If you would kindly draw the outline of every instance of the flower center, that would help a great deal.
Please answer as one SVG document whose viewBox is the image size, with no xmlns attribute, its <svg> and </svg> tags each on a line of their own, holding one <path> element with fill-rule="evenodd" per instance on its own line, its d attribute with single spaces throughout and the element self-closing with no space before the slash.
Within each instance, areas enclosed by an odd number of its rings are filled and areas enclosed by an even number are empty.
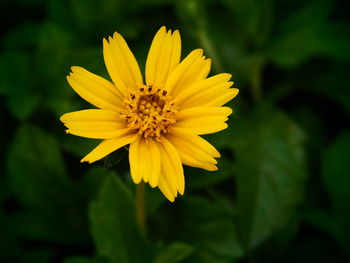
<svg viewBox="0 0 350 263">
<path fill-rule="evenodd" d="M 126 121 L 128 128 L 143 135 L 146 138 L 151 137 L 155 137 L 158 139 L 161 135 L 169 132 L 171 125 L 176 122 L 175 117 L 177 110 L 171 98 L 167 93 L 167 91 L 155 87 L 151 85 L 147 87 L 144 85 L 129 95 L 124 101 L 126 108 L 121 114 L 122 119 Z"/>
</svg>

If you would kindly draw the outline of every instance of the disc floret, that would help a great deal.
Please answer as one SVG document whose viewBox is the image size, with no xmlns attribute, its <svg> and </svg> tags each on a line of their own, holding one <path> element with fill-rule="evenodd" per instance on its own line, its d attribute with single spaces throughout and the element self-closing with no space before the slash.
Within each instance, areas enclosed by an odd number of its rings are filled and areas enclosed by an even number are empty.
<svg viewBox="0 0 350 263">
<path fill-rule="evenodd" d="M 162 134 L 169 133 L 171 126 L 176 122 L 175 115 L 178 109 L 177 108 L 172 100 L 171 96 L 168 95 L 166 90 L 150 85 L 148 86 L 142 85 L 139 89 L 132 92 L 129 95 L 124 101 L 126 108 L 121 114 L 121 118 L 125 120 L 129 129 L 137 132 L 147 138 L 149 137 L 159 139 Z"/>
</svg>

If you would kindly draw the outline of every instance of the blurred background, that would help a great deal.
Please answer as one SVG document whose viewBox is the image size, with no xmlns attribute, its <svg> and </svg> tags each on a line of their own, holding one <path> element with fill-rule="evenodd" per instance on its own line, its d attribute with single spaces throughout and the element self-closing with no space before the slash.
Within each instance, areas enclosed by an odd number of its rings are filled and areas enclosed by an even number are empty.
<svg viewBox="0 0 350 263">
<path fill-rule="evenodd" d="M 47 263 L 126 263 L 149 262 L 163 263 L 304 262 L 350 262 L 350 89 L 349 85 L 350 47 L 349 7 L 344 2 L 333 0 L 128 0 L 25 0 L 13 1 L 1 0 L 1 11 L 0 84 L 0 262 Z M 102 55 L 102 39 L 118 31 L 126 38 L 142 69 L 154 34 L 163 25 L 180 31 L 183 43 L 183 57 L 195 48 L 203 48 L 207 56 L 214 60 L 211 74 L 230 72 L 241 94 L 228 105 L 235 109 L 226 131 L 205 137 L 223 153 L 216 173 L 186 167 L 186 194 L 170 204 L 156 189 L 147 188 L 146 197 L 147 219 L 147 234 L 141 234 L 135 220 L 135 185 L 130 181 L 127 150 L 121 149 L 104 160 L 90 165 L 78 161 L 99 142 L 65 134 L 59 118 L 63 113 L 90 107 L 74 93 L 65 80 L 71 66 L 77 65 L 108 78 Z"/>
</svg>

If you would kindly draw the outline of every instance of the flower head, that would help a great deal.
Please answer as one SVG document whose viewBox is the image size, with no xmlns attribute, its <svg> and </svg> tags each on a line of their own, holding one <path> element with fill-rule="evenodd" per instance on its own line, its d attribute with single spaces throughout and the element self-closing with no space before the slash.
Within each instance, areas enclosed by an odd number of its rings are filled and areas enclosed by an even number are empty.
<svg viewBox="0 0 350 263">
<path fill-rule="evenodd" d="M 142 180 L 154 187 L 158 186 L 161 191 L 170 201 L 174 201 L 178 193 L 184 194 L 185 182 L 182 164 L 211 171 L 217 170 L 215 158 L 219 158 L 220 154 L 216 149 L 199 135 L 214 133 L 226 128 L 227 117 L 233 112 L 229 107 L 221 107 L 238 94 L 238 89 L 232 88 L 231 74 L 220 74 L 207 78 L 211 65 L 211 60 L 204 57 L 202 49 L 196 49 L 180 62 L 181 52 L 181 43 L 179 31 L 170 32 L 163 26 L 155 36 L 151 45 L 146 62 L 145 83 L 136 60 L 122 36 L 116 33 L 107 40 L 103 39 L 103 53 L 106 66 L 113 83 L 90 72 L 80 67 L 72 67 L 72 71 L 67 79 L 72 88 L 84 99 L 98 108 L 78 111 L 65 114 L 60 118 L 67 128 L 67 133 L 87 138 L 104 139 L 99 145 L 80 161 L 92 163 L 104 157 L 123 146 L 130 144 L 129 151 L 129 159 L 132 180 L 137 184 Z"/>
</svg>

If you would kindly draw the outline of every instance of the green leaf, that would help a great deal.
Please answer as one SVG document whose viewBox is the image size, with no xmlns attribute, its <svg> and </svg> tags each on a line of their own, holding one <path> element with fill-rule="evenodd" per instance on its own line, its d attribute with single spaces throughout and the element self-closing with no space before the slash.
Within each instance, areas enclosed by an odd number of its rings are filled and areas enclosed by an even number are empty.
<svg viewBox="0 0 350 263">
<path fill-rule="evenodd" d="M 61 198 L 60 193 L 69 186 L 69 181 L 66 170 L 59 148 L 58 143 L 55 138 L 34 126 L 28 125 L 23 125 L 18 131 L 15 137 L 14 143 L 10 147 L 7 158 L 7 168 L 10 182 L 14 191 L 22 203 L 29 205 L 47 206 L 47 209 L 51 209 L 49 201 L 53 199 L 57 200 Z"/>
<path fill-rule="evenodd" d="M 241 246 L 238 242 L 238 237 L 237 230 L 234 224 L 233 220 L 223 218 L 219 218 L 199 225 L 197 231 L 201 233 L 203 239 L 200 246 L 203 246 L 203 251 L 212 251 L 212 254 L 233 259 L 239 258 L 243 255 L 243 251 Z"/>
<path fill-rule="evenodd" d="M 192 175 L 186 178 L 188 186 L 190 190 L 200 189 L 204 189 L 217 184 L 221 183 L 228 179 L 232 178 L 234 167 L 230 159 L 224 156 L 218 160 L 218 171 L 212 172 L 207 171 L 199 169 L 188 167 L 185 168 L 185 174 L 189 174 Z"/>
<path fill-rule="evenodd" d="M 252 116 L 248 116 L 236 123 L 236 128 L 232 138 L 232 145 L 236 152 L 238 171 L 236 180 L 237 184 L 237 214 L 243 240 L 247 249 L 254 248 L 284 226 L 296 211 L 297 206 L 302 199 L 305 168 L 303 146 L 304 136 L 300 129 L 282 113 L 268 106 L 260 106 Z"/>
<path fill-rule="evenodd" d="M 8 153 L 6 163 L 6 169 L 10 185 L 13 190 L 23 209 L 11 216 L 12 220 L 17 223 L 16 230 L 20 235 L 30 239 L 39 240 L 48 240 L 57 242 L 74 243 L 83 244 L 89 242 L 87 230 L 87 219 L 85 216 L 87 208 L 86 199 L 81 195 L 82 189 L 78 188 L 69 180 L 57 141 L 53 136 L 32 125 L 23 125 L 18 131 Z"/>
<path fill-rule="evenodd" d="M 192 24 L 193 26 L 187 30 L 191 30 L 192 33 L 198 34 L 198 30 L 202 28 L 205 24 L 207 18 L 206 9 L 208 2 L 204 1 L 194 0 L 190 0 L 186 1 L 184 0 L 181 0 L 174 2 L 177 9 L 177 12 L 180 19 L 186 24 Z"/>
<path fill-rule="evenodd" d="M 247 0 L 243 1 L 235 0 L 222 0 L 226 5 L 233 15 L 232 16 L 236 23 L 238 27 L 242 28 L 244 32 L 244 35 L 247 35 L 251 38 L 258 44 L 264 40 L 270 29 L 271 20 L 273 8 L 273 1 L 269 0 Z"/>
<path fill-rule="evenodd" d="M 326 151 L 323 156 L 323 160 L 322 164 L 323 171 L 322 175 L 327 189 L 332 202 L 332 206 L 336 213 L 339 212 L 343 213 L 344 212 L 348 213 L 350 220 L 350 208 L 348 200 L 350 200 L 350 175 L 350 167 L 349 169 L 350 157 L 349 153 L 350 145 L 350 132 L 345 132 L 338 137 L 334 142 Z"/>
<path fill-rule="evenodd" d="M 75 40 L 71 32 L 53 23 L 47 22 L 42 25 L 38 39 L 37 46 L 37 51 L 35 55 L 37 69 L 37 73 L 40 77 L 40 89 L 38 90 L 44 99 L 43 104 L 54 112 L 58 117 L 66 111 L 71 110 L 74 106 L 74 92 L 67 83 L 65 76 L 68 75 L 70 67 L 74 61 L 73 56 L 74 46 L 79 40 Z"/>
<path fill-rule="evenodd" d="M 172 243 L 162 251 L 160 253 L 155 259 L 155 263 L 176 263 L 180 262 L 186 258 L 192 253 L 193 249 L 193 247 L 187 244 L 181 243 Z"/>
<path fill-rule="evenodd" d="M 111 176 L 115 176 L 115 172 L 111 170 L 107 170 L 106 168 L 100 166 L 96 166 L 88 169 L 86 173 L 84 174 L 79 183 L 79 189 L 81 189 L 83 197 L 87 200 L 93 200 L 97 198 L 100 187 L 104 181 L 105 178 Z"/>
<path fill-rule="evenodd" d="M 310 211 L 305 214 L 305 217 L 308 222 L 332 235 L 341 245 L 349 258 L 350 258 L 350 254 L 348 248 L 350 245 L 350 230 L 349 226 L 350 216 L 350 210 L 348 201 L 350 198 L 350 187 L 349 189 L 350 179 L 349 175 L 350 171 L 349 166 L 350 159 L 348 153 L 350 146 L 350 132 L 345 132 L 337 137 L 333 143 L 325 152 L 323 156 L 322 171 L 323 179 L 331 201 L 332 208 L 332 212 L 319 210 Z"/>
<path fill-rule="evenodd" d="M 197 198 L 189 196 L 182 201 L 180 209 L 181 209 L 177 214 L 177 216 L 184 225 L 177 221 L 177 229 L 181 229 L 181 232 L 175 230 L 183 239 L 194 247 L 194 251 L 190 256 L 191 260 L 188 262 L 231 262 L 243 255 L 243 251 L 242 247 L 239 243 L 237 230 L 234 223 L 234 219 L 230 211 L 222 203 L 216 202 L 202 198 Z"/>
<path fill-rule="evenodd" d="M 0 55 L 0 94 L 5 95 L 7 98 L 6 104 L 12 115 L 21 120 L 28 118 L 32 114 L 39 104 L 40 95 L 35 92 L 36 79 L 32 69 L 33 60 L 32 56 L 26 54 L 18 51 L 8 51 Z"/>
<path fill-rule="evenodd" d="M 141 234 L 136 223 L 134 201 L 129 190 L 119 178 L 115 176 L 108 176 L 101 187 L 99 197 L 97 201 L 92 202 L 90 210 L 90 215 L 92 230 L 92 234 L 95 240 L 98 255 L 110 259 L 112 263 L 148 262 L 152 252 L 150 247 Z"/>
<path fill-rule="evenodd" d="M 349 29 L 347 24 L 336 23 L 328 21 L 330 16 L 331 2 L 327 0 L 318 1 L 312 1 L 306 6 L 288 17 L 282 25 L 279 33 L 270 46 L 270 56 L 277 64 L 284 66 L 294 66 L 303 62 L 313 56 L 326 56 L 337 60 L 348 61 L 350 58 L 350 53 L 348 48 L 350 44 Z"/>
<path fill-rule="evenodd" d="M 150 187 L 146 187 L 145 190 L 145 208 L 147 212 L 147 214 L 151 215 L 152 214 L 157 214 L 157 212 L 161 205 L 162 205 L 168 202 L 168 201 L 161 192 L 162 191 L 159 191 Z"/>
<path fill-rule="evenodd" d="M 309 210 L 304 213 L 304 220 L 315 227 L 321 229 L 329 234 L 338 240 L 342 240 L 341 239 L 339 235 L 343 230 L 343 225 L 335 215 L 327 211 L 314 209 L 316 210 Z"/>
</svg>

